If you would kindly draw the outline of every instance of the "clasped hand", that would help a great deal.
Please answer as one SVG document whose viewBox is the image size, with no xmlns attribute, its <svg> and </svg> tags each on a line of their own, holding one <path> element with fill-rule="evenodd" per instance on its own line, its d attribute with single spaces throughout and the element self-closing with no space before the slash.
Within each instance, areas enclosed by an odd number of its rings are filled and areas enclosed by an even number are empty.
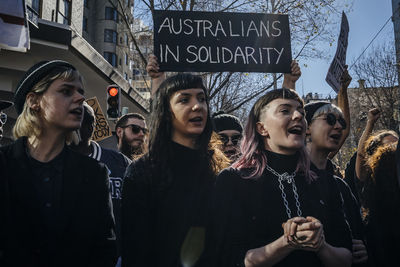
<svg viewBox="0 0 400 267">
<path fill-rule="evenodd" d="M 317 252 L 321 247 L 324 243 L 325 240 L 324 235 L 323 226 L 321 222 L 313 217 L 309 216 L 305 218 L 303 217 L 295 217 L 290 219 L 284 223 L 282 225 L 284 232 L 284 237 L 289 246 L 298 249 Z"/>
</svg>

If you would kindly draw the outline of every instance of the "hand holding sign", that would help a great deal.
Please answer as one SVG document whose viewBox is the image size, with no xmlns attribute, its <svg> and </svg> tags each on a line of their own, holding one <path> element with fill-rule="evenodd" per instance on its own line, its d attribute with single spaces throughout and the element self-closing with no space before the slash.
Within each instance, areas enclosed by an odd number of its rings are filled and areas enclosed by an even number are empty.
<svg viewBox="0 0 400 267">
<path fill-rule="evenodd" d="M 295 84 L 300 77 L 301 76 L 301 72 L 300 67 L 296 60 L 293 60 L 291 64 L 291 72 L 289 73 L 285 73 L 284 76 L 284 80 L 282 86 L 282 87 L 286 88 L 295 89 Z"/>
<path fill-rule="evenodd" d="M 347 89 L 352 79 L 352 78 L 348 72 L 347 67 L 348 69 L 348 65 L 345 65 L 343 73 L 340 79 L 340 83 L 342 87 L 342 88 L 346 88 Z"/>
<path fill-rule="evenodd" d="M 153 96 L 161 84 L 166 78 L 165 74 L 166 73 L 158 71 L 160 70 L 158 60 L 156 56 L 152 54 L 151 54 L 148 59 L 148 64 L 147 62 L 146 70 L 149 75 L 152 79 L 151 88 L 151 93 Z"/>
<path fill-rule="evenodd" d="M 155 55 L 151 54 L 148 59 L 148 64 L 147 62 L 146 70 L 149 75 L 152 79 L 154 79 L 158 78 L 164 74 L 163 72 L 159 72 L 159 66 L 157 57 Z"/>
</svg>

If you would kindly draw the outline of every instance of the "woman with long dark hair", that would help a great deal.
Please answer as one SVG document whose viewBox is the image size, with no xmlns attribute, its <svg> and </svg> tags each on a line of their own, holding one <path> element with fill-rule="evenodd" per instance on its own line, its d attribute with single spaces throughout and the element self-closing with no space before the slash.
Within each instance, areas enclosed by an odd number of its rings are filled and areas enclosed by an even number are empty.
<svg viewBox="0 0 400 267">
<path fill-rule="evenodd" d="M 327 198 L 319 193 L 318 178 L 309 170 L 310 162 L 304 144 L 306 125 L 302 100 L 295 91 L 288 89 L 278 89 L 270 91 L 256 101 L 250 112 L 241 145 L 241 155 L 232 167 L 221 172 L 217 178 L 214 228 L 217 257 L 217 266 L 349 266 L 351 262 L 351 241 L 349 231 L 344 219 L 338 191 L 335 198 Z"/>
<path fill-rule="evenodd" d="M 189 74 L 178 74 L 167 79 L 160 85 L 153 99 L 150 123 L 149 150 L 147 154 L 133 163 L 128 169 L 124 181 L 122 199 L 122 266 L 209 266 L 204 261 L 204 247 L 209 235 L 207 228 L 209 218 L 208 214 L 210 197 L 215 179 L 215 174 L 227 165 L 228 161 L 221 152 L 211 147 L 212 128 L 209 111 L 207 91 L 200 77 Z"/>
</svg>

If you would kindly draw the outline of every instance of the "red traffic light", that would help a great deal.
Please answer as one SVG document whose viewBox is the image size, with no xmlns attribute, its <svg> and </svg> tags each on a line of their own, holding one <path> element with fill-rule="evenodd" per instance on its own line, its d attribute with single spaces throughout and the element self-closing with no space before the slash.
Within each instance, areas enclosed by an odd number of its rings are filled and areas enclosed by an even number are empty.
<svg viewBox="0 0 400 267">
<path fill-rule="evenodd" d="M 110 87 L 108 90 L 108 94 L 113 97 L 117 95 L 118 93 L 118 88 L 114 87 Z"/>
</svg>

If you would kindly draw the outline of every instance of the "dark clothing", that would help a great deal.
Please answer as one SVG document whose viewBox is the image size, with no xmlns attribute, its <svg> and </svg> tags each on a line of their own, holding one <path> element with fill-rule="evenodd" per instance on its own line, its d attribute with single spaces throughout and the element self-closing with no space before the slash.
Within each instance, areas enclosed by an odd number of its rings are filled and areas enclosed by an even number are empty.
<svg viewBox="0 0 400 267">
<path fill-rule="evenodd" d="M 379 148 L 374 157 L 375 163 L 370 180 L 366 184 L 366 204 L 365 208 L 369 211 L 367 219 L 367 242 L 369 249 L 371 261 L 378 267 L 394 266 L 393 263 L 398 263 L 398 254 L 400 250 L 400 234 L 398 230 L 398 223 L 400 220 L 400 193 L 399 184 L 397 179 L 396 160 L 396 147 L 389 145 Z"/>
<path fill-rule="evenodd" d="M 93 149 L 93 153 L 88 156 L 100 162 L 104 163 L 109 170 L 109 182 L 110 180 L 109 188 L 113 205 L 113 212 L 115 220 L 116 226 L 116 233 L 118 248 L 118 255 L 120 255 L 120 245 L 121 229 L 120 225 L 121 209 L 122 189 L 123 179 L 125 172 L 127 168 L 131 162 L 126 156 L 119 152 L 101 147 L 97 142 L 91 141 L 91 145 Z"/>
<path fill-rule="evenodd" d="M 46 163 L 40 162 L 31 157 L 27 150 L 26 154 L 29 160 L 28 163 L 32 172 L 33 183 L 37 194 L 36 194 L 39 204 L 43 227 L 41 236 L 45 236 L 44 240 L 51 239 L 56 225 L 57 212 L 60 208 L 61 204 L 62 180 L 63 164 L 65 157 L 65 148 L 61 153 L 52 160 Z"/>
<path fill-rule="evenodd" d="M 216 266 L 220 267 L 243 266 L 245 255 L 248 250 L 264 246 L 280 238 L 283 234 L 282 224 L 289 219 L 287 213 L 277 177 L 266 169 L 260 178 L 242 178 L 248 175 L 248 171 L 230 168 L 221 172 L 217 178 L 216 191 L 214 228 L 217 257 L 218 257 Z M 297 173 L 295 178 L 302 216 L 312 216 L 320 220 L 323 225 L 326 241 L 331 245 L 337 247 L 345 247 L 351 251 L 351 239 L 348 227 L 346 225 L 338 193 L 322 194 L 318 180 L 308 183 L 303 175 Z M 321 262 L 315 253 L 301 250 L 295 250 L 275 266 L 323 266 Z M 269 166 L 279 173 L 292 173 L 296 168 L 299 155 L 287 156 L 266 151 Z M 292 218 L 298 216 L 294 194 L 291 184 L 283 181 L 284 190 Z"/>
<path fill-rule="evenodd" d="M 0 167 L 0 220 L 2 224 L 0 230 L 0 251 L 2 255 L 2 266 L 30 266 L 34 267 L 61 266 L 114 266 L 116 258 L 116 249 L 111 201 L 108 190 L 108 179 L 106 167 L 93 160 L 69 149 L 65 148 L 61 154 L 48 164 L 36 162 L 29 158 L 26 152 L 26 138 L 21 138 L 9 146 L 1 147 L 0 151 L 4 154 L 4 161 Z M 58 181 L 52 186 L 42 185 L 41 181 L 45 183 L 47 174 Z M 39 196 L 41 192 L 45 192 L 45 196 Z"/>
<path fill-rule="evenodd" d="M 347 223 L 348 223 L 351 230 L 351 234 L 353 239 L 362 240 L 366 246 L 366 230 L 364 225 L 362 219 L 361 207 L 358 201 L 354 195 L 350 187 L 342 177 L 335 176 L 335 169 L 333 163 L 328 159 L 325 170 L 316 169 L 318 168 L 313 164 L 311 164 L 311 170 L 317 173 L 320 178 L 325 179 L 335 180 L 343 200 L 343 205 Z M 370 266 L 368 259 L 365 263 L 353 264 L 353 266 Z M 327 191 L 332 190 L 327 185 L 324 190 Z"/>
<path fill-rule="evenodd" d="M 173 158 L 166 159 L 170 164 L 169 170 L 161 170 L 151 162 L 146 155 L 130 165 L 124 178 L 122 202 L 122 266 L 149 267 L 174 267 L 183 266 L 183 263 L 194 262 L 200 257 L 195 266 L 209 266 L 203 262 L 203 250 L 202 246 L 208 237 L 207 225 L 209 220 L 208 212 L 212 189 L 215 180 L 213 174 L 209 170 L 206 158 L 198 151 L 173 143 Z"/>
<path fill-rule="evenodd" d="M 331 185 L 325 180 L 336 181 L 336 186 L 335 190 L 339 190 L 341 196 L 343 200 L 343 206 L 347 221 L 351 229 L 352 237 L 356 239 L 363 240 L 365 239 L 365 231 L 361 216 L 361 208 L 358 202 L 355 197 L 352 193 L 350 188 L 346 182 L 342 178 L 335 176 L 332 172 L 331 162 L 328 159 L 327 165 L 325 170 L 321 170 L 316 167 L 312 162 L 311 165 L 311 170 L 315 172 L 320 179 L 320 183 L 324 187 L 320 190 L 323 190 L 324 194 L 329 194 L 334 184 Z"/>
<path fill-rule="evenodd" d="M 345 176 L 344 178 L 346 182 L 349 186 L 350 187 L 353 194 L 356 198 L 359 203 L 361 203 L 361 198 L 360 198 L 363 186 L 363 184 L 357 176 L 355 171 L 355 167 L 357 155 L 357 152 L 355 152 L 348 163 L 347 163 L 345 171 Z"/>
</svg>

